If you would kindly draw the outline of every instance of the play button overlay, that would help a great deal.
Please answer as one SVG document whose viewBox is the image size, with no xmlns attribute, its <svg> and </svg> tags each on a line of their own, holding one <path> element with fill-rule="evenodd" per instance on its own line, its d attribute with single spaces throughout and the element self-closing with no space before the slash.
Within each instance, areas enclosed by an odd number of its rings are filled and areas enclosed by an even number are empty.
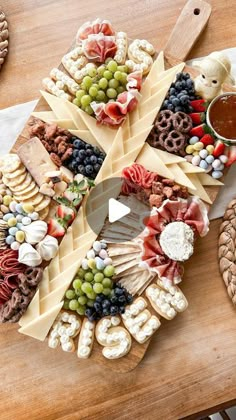
<svg viewBox="0 0 236 420">
<path fill-rule="evenodd" d="M 86 221 L 94 233 L 101 239 L 103 239 L 109 242 L 120 243 L 133 240 L 139 236 L 143 231 L 145 227 L 142 220 L 150 214 L 151 209 L 148 203 L 148 199 L 144 200 L 145 195 L 138 185 L 133 184 L 131 191 L 128 195 L 127 190 L 123 188 L 124 183 L 124 179 L 116 177 L 107 179 L 99 183 L 90 190 L 86 203 L 85 209 Z M 137 198 L 139 196 L 142 200 Z"/>
<path fill-rule="evenodd" d="M 131 209 L 117 200 L 113 198 L 111 198 L 109 199 L 108 210 L 108 219 L 110 223 L 113 223 L 119 220 L 130 213 L 131 211 Z"/>
</svg>

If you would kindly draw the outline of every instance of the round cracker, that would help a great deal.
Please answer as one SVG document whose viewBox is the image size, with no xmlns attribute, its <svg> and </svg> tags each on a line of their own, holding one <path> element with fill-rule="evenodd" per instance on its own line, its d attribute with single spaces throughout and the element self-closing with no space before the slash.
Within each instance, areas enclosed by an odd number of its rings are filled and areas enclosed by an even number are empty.
<svg viewBox="0 0 236 420">
<path fill-rule="evenodd" d="M 8 178 L 3 177 L 3 180 L 4 184 L 8 186 L 9 188 L 14 189 L 17 185 L 21 184 L 25 181 L 27 174 L 28 173 L 25 173 L 23 174 L 18 177 L 11 179 L 13 180 L 6 179 Z"/>
<path fill-rule="evenodd" d="M 21 164 L 21 161 L 18 155 L 16 154 L 7 154 L 3 156 L 0 161 L 0 170 L 1 170 L 3 174 L 13 172 L 17 170 Z"/>
<path fill-rule="evenodd" d="M 26 169 L 22 164 L 17 170 L 9 173 L 6 173 L 4 176 L 8 179 L 10 180 L 15 178 L 25 173 L 26 173 Z"/>
<path fill-rule="evenodd" d="M 30 199 L 30 198 L 35 196 L 39 191 L 39 190 L 38 186 L 36 186 L 30 191 L 25 193 L 25 191 L 21 192 L 17 194 L 14 193 L 14 198 L 18 201 L 24 201 Z"/>
<path fill-rule="evenodd" d="M 33 196 L 31 198 L 22 200 L 23 203 L 26 204 L 30 204 L 34 206 L 34 208 L 43 201 L 44 197 L 41 193 L 37 192 L 39 193 L 37 193 Z"/>
<path fill-rule="evenodd" d="M 34 189 L 37 185 L 35 182 L 35 181 L 32 180 L 32 181 L 29 185 L 24 188 L 23 187 L 20 191 L 16 190 L 18 191 L 14 191 L 14 195 L 17 196 L 21 195 L 26 194 Z"/>
<path fill-rule="evenodd" d="M 26 173 L 26 175 L 24 174 L 13 181 L 7 183 L 6 185 L 8 185 L 11 190 L 15 193 L 16 192 L 22 191 L 27 187 L 33 182 L 31 175 L 28 173 Z"/>
<path fill-rule="evenodd" d="M 36 212 L 40 212 L 45 209 L 45 208 L 49 206 L 51 199 L 51 198 L 47 196 L 43 196 L 43 198 L 42 202 L 41 202 L 37 205 L 35 206 L 35 210 Z"/>
</svg>

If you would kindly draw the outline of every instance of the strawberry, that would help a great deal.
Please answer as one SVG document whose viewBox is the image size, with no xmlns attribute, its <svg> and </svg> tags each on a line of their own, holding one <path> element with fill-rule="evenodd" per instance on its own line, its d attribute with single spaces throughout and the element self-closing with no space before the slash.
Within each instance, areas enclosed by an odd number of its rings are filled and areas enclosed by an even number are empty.
<svg viewBox="0 0 236 420">
<path fill-rule="evenodd" d="M 68 207 L 68 206 L 64 204 L 60 204 L 57 209 L 57 216 L 61 219 L 69 226 L 73 221 L 75 217 L 75 211 L 72 207 Z"/>
<path fill-rule="evenodd" d="M 190 135 L 192 136 L 196 136 L 200 138 L 202 138 L 205 134 L 205 129 L 206 125 L 204 124 L 200 124 L 202 125 L 199 125 L 195 127 L 193 127 L 190 131 Z"/>
<path fill-rule="evenodd" d="M 213 136 L 210 135 L 210 134 L 206 134 L 200 139 L 201 140 L 199 141 L 203 143 L 205 147 L 209 145 L 214 145 L 215 141 L 213 137 Z"/>
<path fill-rule="evenodd" d="M 227 152 L 228 159 L 227 163 L 224 165 L 228 167 L 230 166 L 234 163 L 236 162 L 236 146 L 229 146 L 228 149 L 228 154 Z"/>
<path fill-rule="evenodd" d="M 190 104 L 194 110 L 194 111 L 199 112 L 205 112 L 209 104 L 208 102 L 203 99 L 197 99 L 199 100 L 194 100 L 190 102 Z"/>
<path fill-rule="evenodd" d="M 215 144 L 215 148 L 213 152 L 213 156 L 216 158 L 217 158 L 222 155 L 224 154 L 225 146 L 225 144 L 220 140 L 218 140 Z"/>
<path fill-rule="evenodd" d="M 50 235 L 56 238 L 63 237 L 66 231 L 65 226 L 64 228 L 63 223 L 61 223 L 59 219 L 50 219 L 48 223 L 48 232 L 47 230 L 48 235 Z"/>
<path fill-rule="evenodd" d="M 193 113 L 189 114 L 189 115 L 192 120 L 193 124 L 198 125 L 202 124 L 205 120 L 205 113 L 203 112 L 201 113 Z"/>
</svg>

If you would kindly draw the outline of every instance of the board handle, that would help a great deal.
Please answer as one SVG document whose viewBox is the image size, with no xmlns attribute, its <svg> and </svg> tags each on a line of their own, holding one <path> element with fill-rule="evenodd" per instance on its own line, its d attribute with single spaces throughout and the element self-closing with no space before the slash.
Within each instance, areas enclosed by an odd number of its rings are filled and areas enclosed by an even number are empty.
<svg viewBox="0 0 236 420">
<path fill-rule="evenodd" d="M 211 12 L 211 5 L 203 0 L 189 0 L 184 7 L 176 23 L 168 41 L 164 49 L 164 53 L 165 57 L 168 67 L 172 66 L 181 61 L 185 61 L 185 60 L 193 46 L 199 37 L 206 26 L 210 16 Z"/>
</svg>

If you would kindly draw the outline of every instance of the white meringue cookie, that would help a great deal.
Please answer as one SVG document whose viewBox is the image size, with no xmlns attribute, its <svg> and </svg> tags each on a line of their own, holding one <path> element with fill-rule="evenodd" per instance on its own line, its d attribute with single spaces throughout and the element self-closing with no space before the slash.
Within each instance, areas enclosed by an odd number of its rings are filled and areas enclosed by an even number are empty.
<svg viewBox="0 0 236 420">
<path fill-rule="evenodd" d="M 36 249 L 42 258 L 44 260 L 48 261 L 55 257 L 59 247 L 57 239 L 53 237 L 50 235 L 46 235 L 44 239 L 37 244 Z"/>
<path fill-rule="evenodd" d="M 23 225 L 22 229 L 25 233 L 25 239 L 27 243 L 32 244 L 36 244 L 40 242 L 45 236 L 47 232 L 47 223 L 43 221 L 39 220 L 32 222 L 30 225 L 24 226 Z"/>
<path fill-rule="evenodd" d="M 30 244 L 24 243 L 20 246 L 19 250 L 18 259 L 19 262 L 31 267 L 35 267 L 41 264 L 42 260 L 41 256 L 39 254 Z"/>
</svg>

